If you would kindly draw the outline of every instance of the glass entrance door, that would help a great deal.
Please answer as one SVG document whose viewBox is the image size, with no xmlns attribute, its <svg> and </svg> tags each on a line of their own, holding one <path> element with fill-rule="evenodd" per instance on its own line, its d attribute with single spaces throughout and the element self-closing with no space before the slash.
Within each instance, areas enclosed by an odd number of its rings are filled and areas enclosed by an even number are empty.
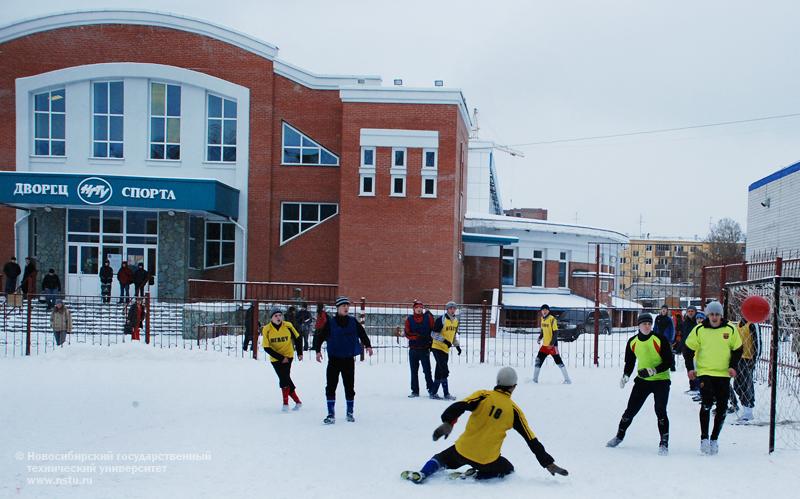
<svg viewBox="0 0 800 499">
<path fill-rule="evenodd" d="M 95 244 L 82 244 L 69 244 L 68 249 L 67 282 L 67 288 L 70 294 L 77 294 L 83 296 L 94 296 L 100 294 L 99 275 L 99 245 Z"/>
</svg>

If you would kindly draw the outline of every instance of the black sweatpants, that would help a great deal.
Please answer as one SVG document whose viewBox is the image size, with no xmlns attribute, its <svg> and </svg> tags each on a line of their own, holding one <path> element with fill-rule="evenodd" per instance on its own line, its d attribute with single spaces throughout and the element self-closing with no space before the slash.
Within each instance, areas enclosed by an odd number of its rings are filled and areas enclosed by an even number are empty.
<svg viewBox="0 0 800 499">
<path fill-rule="evenodd" d="M 660 437 L 662 442 L 667 442 L 669 434 L 669 422 L 667 414 L 667 407 L 671 382 L 668 380 L 663 380 L 647 381 L 640 378 L 636 378 L 628 402 L 628 404 L 620 420 L 617 438 L 623 438 L 627 429 L 631 424 L 633 419 L 640 410 L 644 404 L 649 395 L 653 393 L 654 401 L 654 408 L 657 420 Z"/>
<path fill-rule="evenodd" d="M 449 354 L 437 349 L 431 349 L 436 363 L 435 367 L 434 376 L 434 381 L 439 381 L 446 380 L 449 376 L 449 371 L 448 364 Z"/>
<path fill-rule="evenodd" d="M 346 400 L 354 400 L 355 393 L 354 388 L 354 381 L 355 361 L 354 357 L 341 358 L 339 357 L 329 357 L 326 373 L 327 384 L 326 387 L 326 396 L 327 400 L 336 400 L 336 393 L 340 374 L 344 387 Z"/>
<path fill-rule="evenodd" d="M 734 379 L 733 388 L 742 406 L 752 408 L 754 407 L 755 400 L 754 381 L 754 372 L 756 359 L 747 359 L 741 358 L 737 367 L 737 375 Z"/>
<path fill-rule="evenodd" d="M 563 361 L 559 353 L 551 354 L 540 350 L 537 355 L 535 362 L 535 367 L 541 367 L 545 361 L 548 355 L 552 355 L 554 361 L 556 365 L 560 367 L 564 365 Z"/>
<path fill-rule="evenodd" d="M 710 412 L 712 407 L 716 401 L 716 411 L 714 421 L 714 425 L 710 437 L 713 440 L 717 440 L 723 426 L 726 415 L 728 402 L 730 395 L 730 377 L 700 376 L 700 385 L 701 402 L 700 415 L 701 439 L 709 439 Z"/>
<path fill-rule="evenodd" d="M 510 461 L 502 456 L 490 463 L 484 464 L 477 463 L 464 457 L 456 449 L 454 444 L 448 448 L 434 456 L 441 466 L 447 469 L 456 469 L 465 465 L 469 465 L 476 469 L 477 473 L 475 479 L 481 479 L 500 478 L 506 476 L 514 471 L 514 467 Z"/>
<path fill-rule="evenodd" d="M 290 359 L 288 363 L 276 362 L 271 363 L 278 377 L 279 381 L 279 387 L 282 388 L 289 387 L 290 391 L 294 391 L 296 387 L 291 379 L 290 374 L 292 359 Z"/>
</svg>

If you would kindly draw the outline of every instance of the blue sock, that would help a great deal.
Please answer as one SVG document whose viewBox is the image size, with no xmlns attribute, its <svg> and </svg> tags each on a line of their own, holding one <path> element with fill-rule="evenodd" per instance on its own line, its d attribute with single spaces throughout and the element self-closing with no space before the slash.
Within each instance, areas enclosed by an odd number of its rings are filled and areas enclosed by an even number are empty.
<svg viewBox="0 0 800 499">
<path fill-rule="evenodd" d="M 352 415 L 353 414 L 354 406 L 354 400 L 346 400 L 347 412 L 347 413 Z"/>
<path fill-rule="evenodd" d="M 332 416 L 335 414 L 335 400 L 327 400 L 327 404 L 328 414 Z"/>
<path fill-rule="evenodd" d="M 431 458 L 431 459 L 427 461 L 420 471 L 422 473 L 427 477 L 435 473 L 439 470 L 441 466 L 439 462 L 435 458 Z"/>
<path fill-rule="evenodd" d="M 448 380 L 446 379 L 442 380 L 441 381 L 441 385 L 443 389 L 444 395 L 447 396 L 449 395 L 449 391 Z"/>
</svg>

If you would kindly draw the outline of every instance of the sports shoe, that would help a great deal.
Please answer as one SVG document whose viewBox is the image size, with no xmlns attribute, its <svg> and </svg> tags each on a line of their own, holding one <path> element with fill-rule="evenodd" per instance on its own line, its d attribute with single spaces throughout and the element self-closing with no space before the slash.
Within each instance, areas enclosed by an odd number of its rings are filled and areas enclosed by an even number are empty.
<svg viewBox="0 0 800 499">
<path fill-rule="evenodd" d="M 697 394 L 692 396 L 692 401 L 696 402 L 700 402 L 702 399 L 701 395 Z"/>
<path fill-rule="evenodd" d="M 324 424 L 329 425 L 335 424 L 335 419 L 334 415 L 328 415 L 323 421 Z"/>
<path fill-rule="evenodd" d="M 412 482 L 418 484 L 422 483 L 426 477 L 422 472 L 416 471 L 403 471 L 401 474 L 401 478 Z"/>
<path fill-rule="evenodd" d="M 439 393 L 431 392 L 429 395 L 430 399 L 441 400 L 442 400 L 442 397 L 437 394 Z"/>
<path fill-rule="evenodd" d="M 700 450 L 702 454 L 706 455 L 710 455 L 711 449 L 710 439 L 701 439 Z"/>
<path fill-rule="evenodd" d="M 408 398 L 415 398 L 419 397 L 419 394 L 417 393 L 412 392 L 412 393 L 408 395 Z"/>
<path fill-rule="evenodd" d="M 444 394 L 444 399 L 447 400 L 456 400 L 456 397 L 451 394 L 446 394 L 445 396 Z"/>
<path fill-rule="evenodd" d="M 302 405 L 302 403 L 296 403 L 292 409 L 292 411 L 297 411 L 301 409 Z"/>
<path fill-rule="evenodd" d="M 287 404 L 283 404 L 281 410 L 283 412 L 288 412 L 289 410 L 289 405 Z"/>
<path fill-rule="evenodd" d="M 355 422 L 355 419 L 352 413 L 348 413 L 347 412 L 346 417 L 347 422 Z"/>
<path fill-rule="evenodd" d="M 710 440 L 709 450 L 708 454 L 711 455 L 717 455 L 719 452 L 719 448 L 718 441 L 716 440 Z"/>
<path fill-rule="evenodd" d="M 667 444 L 663 442 L 659 444 L 658 453 L 659 456 L 667 456 L 669 453 L 668 448 L 668 444 Z"/>
<path fill-rule="evenodd" d="M 753 409 L 749 407 L 744 407 L 741 415 L 738 420 L 738 422 L 748 422 L 752 420 L 753 418 Z"/>
<path fill-rule="evenodd" d="M 572 384 L 571 380 L 569 379 L 565 379 L 563 382 L 563 384 L 569 385 Z"/>
<path fill-rule="evenodd" d="M 617 436 L 616 436 L 607 442 L 606 447 L 614 448 L 618 446 L 622 441 L 624 439 L 622 439 Z"/>
</svg>

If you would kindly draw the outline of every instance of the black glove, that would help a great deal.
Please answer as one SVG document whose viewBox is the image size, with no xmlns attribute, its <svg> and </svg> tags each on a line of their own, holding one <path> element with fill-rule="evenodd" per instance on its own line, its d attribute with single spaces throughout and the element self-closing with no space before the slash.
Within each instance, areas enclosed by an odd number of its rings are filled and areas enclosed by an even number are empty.
<svg viewBox="0 0 800 499">
<path fill-rule="evenodd" d="M 449 341 L 445 339 L 442 339 L 443 343 L 449 348 L 450 347 L 452 347 L 452 343 Z"/>
<path fill-rule="evenodd" d="M 449 423 L 443 423 L 434 430 L 433 435 L 433 440 L 436 441 L 444 435 L 445 440 L 453 430 L 453 426 Z"/>
<path fill-rule="evenodd" d="M 546 468 L 549 472 L 554 476 L 557 474 L 564 476 L 568 476 L 568 471 L 558 466 L 554 463 L 550 463 Z"/>
<path fill-rule="evenodd" d="M 459 356 L 462 354 L 462 350 L 460 346 L 458 345 L 455 346 L 455 347 Z"/>
<path fill-rule="evenodd" d="M 653 376 L 657 373 L 656 369 L 652 368 L 644 368 L 646 369 L 641 369 L 637 372 L 639 377 L 643 378 L 647 378 L 648 377 Z"/>
</svg>

